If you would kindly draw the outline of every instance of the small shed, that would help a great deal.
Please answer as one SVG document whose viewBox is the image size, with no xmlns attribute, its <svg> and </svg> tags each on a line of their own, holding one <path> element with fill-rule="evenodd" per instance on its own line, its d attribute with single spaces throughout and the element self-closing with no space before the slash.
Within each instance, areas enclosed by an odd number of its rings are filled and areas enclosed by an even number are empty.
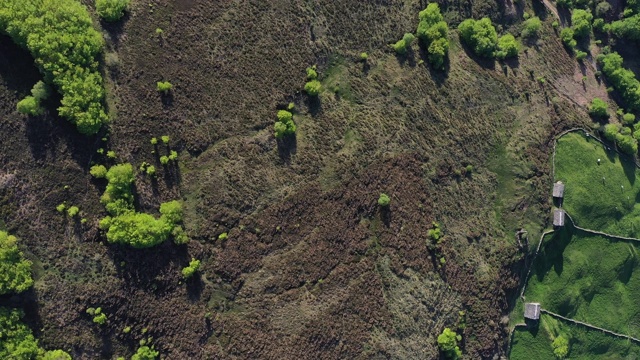
<svg viewBox="0 0 640 360">
<path fill-rule="evenodd" d="M 560 209 L 555 209 L 554 212 L 553 221 L 553 225 L 556 227 L 563 227 L 565 223 L 565 214 L 564 210 Z"/>
<path fill-rule="evenodd" d="M 563 197 L 565 185 L 560 181 L 559 181 L 555 183 L 553 189 L 553 197 L 556 198 L 562 199 Z"/>
<path fill-rule="evenodd" d="M 540 314 L 540 304 L 538 303 L 525 303 L 524 315 L 525 319 L 535 320 L 539 320 Z"/>
</svg>

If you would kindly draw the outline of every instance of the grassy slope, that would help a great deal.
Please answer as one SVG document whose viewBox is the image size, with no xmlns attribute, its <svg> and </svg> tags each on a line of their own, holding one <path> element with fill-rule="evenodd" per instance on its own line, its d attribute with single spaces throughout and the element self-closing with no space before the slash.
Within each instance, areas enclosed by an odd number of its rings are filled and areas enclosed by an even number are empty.
<svg viewBox="0 0 640 360">
<path fill-rule="evenodd" d="M 551 345 L 552 339 L 561 333 L 570 338 L 570 350 L 568 359 L 579 359 L 583 360 L 598 359 L 636 359 L 640 354 L 640 348 L 636 344 L 595 331 L 557 321 L 549 316 L 543 315 L 538 329 L 518 329 L 514 334 L 510 356 L 510 360 L 546 360 L 555 359 Z"/>
<path fill-rule="evenodd" d="M 628 159 L 622 159 L 612 150 L 608 151 L 598 142 L 591 138 L 587 138 L 581 133 L 570 133 L 558 140 L 555 163 L 556 167 L 555 179 L 566 183 L 564 206 L 578 226 L 623 236 L 640 237 L 640 206 L 637 202 L 640 192 L 640 181 L 636 180 L 638 173 L 633 163 Z M 597 159 L 601 159 L 600 165 L 597 164 Z"/>
</svg>

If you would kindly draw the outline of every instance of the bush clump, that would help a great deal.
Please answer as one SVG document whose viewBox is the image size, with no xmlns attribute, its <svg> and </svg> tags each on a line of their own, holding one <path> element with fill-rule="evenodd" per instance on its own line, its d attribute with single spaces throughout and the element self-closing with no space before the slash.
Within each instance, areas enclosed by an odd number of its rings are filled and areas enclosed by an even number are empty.
<svg viewBox="0 0 640 360">
<path fill-rule="evenodd" d="M 566 358 L 569 352 L 569 342 L 568 340 L 565 336 L 561 335 L 557 337 L 556 337 L 552 343 L 552 346 L 554 354 L 558 359 L 562 359 Z"/>
<path fill-rule="evenodd" d="M 162 81 L 164 82 L 157 82 L 157 91 L 163 93 L 163 94 L 167 94 L 171 91 L 172 87 L 172 85 L 171 83 L 167 81 Z"/>
<path fill-rule="evenodd" d="M 286 110 L 279 110 L 277 113 L 277 120 L 274 125 L 275 137 L 279 139 L 289 135 L 295 134 L 296 126 L 293 120 L 293 114 Z"/>
<path fill-rule="evenodd" d="M 593 116 L 601 118 L 605 118 L 608 117 L 607 111 L 608 107 L 607 103 L 601 99 L 598 98 L 594 98 L 591 103 L 591 104 L 589 108 L 589 113 Z"/>
<path fill-rule="evenodd" d="M 441 14 L 438 3 L 429 3 L 426 8 L 419 13 L 419 24 L 416 33 L 418 37 L 424 44 L 427 48 L 428 56 L 428 60 L 435 69 L 442 69 L 449 49 L 448 33 L 449 29 Z"/>
<path fill-rule="evenodd" d="M 524 21 L 523 25 L 523 29 L 521 34 L 523 38 L 534 38 L 538 36 L 540 31 L 542 27 L 542 23 L 539 17 L 532 17 Z"/>
<path fill-rule="evenodd" d="M 489 58 L 493 58 L 498 44 L 498 37 L 495 28 L 492 24 L 490 19 L 485 17 L 479 20 L 469 19 L 463 21 L 458 27 L 462 41 L 472 48 L 473 52 L 477 55 Z"/>
<path fill-rule="evenodd" d="M 625 107 L 633 111 L 640 110 L 640 81 L 637 80 L 634 73 L 630 70 L 623 68 L 623 59 L 616 51 L 608 54 L 598 56 L 598 62 L 603 73 L 611 83 L 616 90 L 620 93 L 625 103 Z"/>
<path fill-rule="evenodd" d="M 96 11 L 101 18 L 108 22 L 113 22 L 117 21 L 123 17 L 125 12 L 129 6 L 130 0 L 95 0 Z"/>
<path fill-rule="evenodd" d="M 154 360 L 158 357 L 159 353 L 159 352 L 147 346 L 141 346 L 131 358 L 131 360 Z"/>
<path fill-rule="evenodd" d="M 462 338 L 454 331 L 448 328 L 445 328 L 442 333 L 438 336 L 437 340 L 439 349 L 447 359 L 459 359 L 462 355 L 461 351 L 457 344 Z"/>
<path fill-rule="evenodd" d="M 33 284 L 33 280 L 31 276 L 31 261 L 24 258 L 23 253 L 17 248 L 17 238 L 3 231 L 0 231 L 0 295 L 12 293 L 20 293 L 30 288 Z"/>
<path fill-rule="evenodd" d="M 188 279 L 192 277 L 195 273 L 195 272 L 199 270 L 200 266 L 200 261 L 195 259 L 192 259 L 189 264 L 190 265 L 182 269 L 182 274 L 184 279 Z"/>
<path fill-rule="evenodd" d="M 381 193 L 378 199 L 378 204 L 382 207 L 388 207 L 390 203 L 390 198 L 387 194 L 383 193 Z"/>
<path fill-rule="evenodd" d="M 107 170 L 105 166 L 101 165 L 95 165 L 90 168 L 90 174 L 94 177 L 100 179 L 105 178 L 107 173 Z"/>
<path fill-rule="evenodd" d="M 312 80 L 310 81 L 309 81 L 305 84 L 304 89 L 307 94 L 311 96 L 316 96 L 320 93 L 321 87 L 321 83 L 317 80 Z"/>
<path fill-rule="evenodd" d="M 58 109 L 59 115 L 76 125 L 79 132 L 88 135 L 94 135 L 108 119 L 103 103 L 104 99 L 103 79 L 98 69 L 97 55 L 102 52 L 104 41 L 100 33 L 93 28 L 92 20 L 85 6 L 74 0 L 5 0 L 0 3 L 0 31 L 7 33 L 15 42 L 29 51 L 47 82 L 53 84 L 62 96 L 61 103 Z M 40 111 L 38 100 L 35 95 L 26 102 L 21 104 L 21 111 L 36 113 Z"/>
<path fill-rule="evenodd" d="M 104 204 L 109 215 L 100 221 L 100 228 L 106 232 L 107 241 L 111 243 L 126 244 L 136 248 L 145 248 L 157 245 L 165 241 L 175 233 L 181 235 L 182 210 L 181 205 L 177 200 L 161 204 L 160 209 L 161 217 L 157 219 L 149 214 L 136 212 L 134 208 L 134 201 L 132 188 L 135 177 L 131 164 L 121 164 L 110 167 L 106 175 L 108 182 L 106 189 L 100 200 Z M 185 243 L 185 236 L 173 239 L 180 243 Z M 180 230 L 176 230 L 179 226 Z"/>
<path fill-rule="evenodd" d="M 573 30 L 576 37 L 585 37 L 589 36 L 591 29 L 592 24 L 593 16 L 589 10 L 575 9 L 571 15 L 571 21 Z"/>
<path fill-rule="evenodd" d="M 41 103 L 49 97 L 50 91 L 47 85 L 43 81 L 38 81 L 34 86 L 31 91 L 32 96 L 27 96 L 17 104 L 17 110 L 21 113 L 28 115 L 41 115 L 44 111 Z"/>
<path fill-rule="evenodd" d="M 519 45 L 515 38 L 512 34 L 507 33 L 499 38 L 497 47 L 497 51 L 495 52 L 495 56 L 499 59 L 511 58 L 512 57 L 517 57 L 519 50 Z"/>
</svg>

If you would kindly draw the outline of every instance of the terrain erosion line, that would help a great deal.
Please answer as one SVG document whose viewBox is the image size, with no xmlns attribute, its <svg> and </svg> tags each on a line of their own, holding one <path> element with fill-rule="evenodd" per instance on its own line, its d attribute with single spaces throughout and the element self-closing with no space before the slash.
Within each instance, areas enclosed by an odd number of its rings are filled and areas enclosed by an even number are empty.
<svg viewBox="0 0 640 360">
<path fill-rule="evenodd" d="M 590 324 L 580 321 L 568 318 L 558 314 L 552 312 L 542 308 L 541 307 L 540 311 L 549 315 L 556 318 L 592 329 L 601 331 L 610 335 L 623 338 L 634 341 L 637 343 L 640 343 L 640 339 L 627 335 L 621 334 Z"/>
</svg>

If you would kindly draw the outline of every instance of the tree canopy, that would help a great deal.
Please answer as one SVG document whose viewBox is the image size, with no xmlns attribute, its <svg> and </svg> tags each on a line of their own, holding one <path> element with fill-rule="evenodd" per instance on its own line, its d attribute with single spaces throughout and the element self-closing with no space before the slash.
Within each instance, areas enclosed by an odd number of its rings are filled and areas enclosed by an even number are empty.
<svg viewBox="0 0 640 360">
<path fill-rule="evenodd" d="M 443 21 L 438 3 L 430 3 L 426 8 L 419 13 L 419 24 L 416 33 L 419 39 L 427 46 L 428 60 L 434 68 L 441 69 L 444 65 L 444 61 L 447 55 L 449 47 L 448 34 L 449 29 L 447 23 Z"/>
<path fill-rule="evenodd" d="M 495 28 L 492 24 L 490 19 L 485 17 L 479 20 L 469 19 L 465 20 L 459 24 L 458 28 L 460 33 L 460 36 L 464 43 L 471 47 L 474 53 L 480 56 L 491 58 L 495 56 L 495 50 L 498 44 L 498 37 Z"/>
<path fill-rule="evenodd" d="M 8 34 L 16 43 L 25 48 L 32 54 L 47 83 L 52 83 L 62 95 L 61 105 L 58 109 L 60 115 L 75 124 L 81 133 L 90 135 L 95 134 L 108 119 L 103 104 L 104 96 L 103 79 L 98 70 L 97 56 L 102 51 L 104 42 L 99 32 L 95 30 L 86 7 L 76 0 L 5 0 L 0 3 L 0 29 Z M 26 110 L 23 103 L 22 110 Z"/>
<path fill-rule="evenodd" d="M 6 232 L 0 230 L 0 295 L 11 293 L 20 293 L 30 288 L 33 284 L 33 280 L 31 276 L 31 261 L 25 259 L 22 253 L 17 246 L 17 240 L 15 236 L 10 235 Z"/>
</svg>

